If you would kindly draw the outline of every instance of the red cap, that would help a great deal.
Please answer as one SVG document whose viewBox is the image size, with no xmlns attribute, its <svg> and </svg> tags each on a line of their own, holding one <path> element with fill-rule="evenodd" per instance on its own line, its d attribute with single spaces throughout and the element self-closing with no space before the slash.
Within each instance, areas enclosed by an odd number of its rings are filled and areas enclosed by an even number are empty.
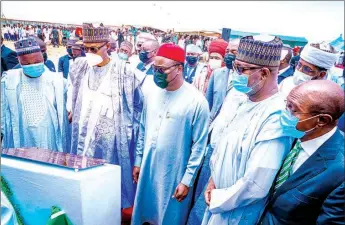
<svg viewBox="0 0 345 225">
<path fill-rule="evenodd" d="M 183 63 L 185 62 L 185 53 L 184 49 L 183 49 L 177 45 L 171 43 L 167 43 L 160 46 L 162 47 L 159 48 L 157 53 L 156 56 L 161 56 L 178 62 Z"/>
<path fill-rule="evenodd" d="M 293 48 L 293 52 L 299 52 L 300 51 L 300 47 L 296 46 Z"/>
<path fill-rule="evenodd" d="M 224 57 L 225 53 L 226 53 L 226 49 L 228 45 L 228 43 L 222 39 L 218 39 L 213 41 L 212 41 L 209 46 L 209 54 L 214 53 L 218 53 Z"/>
</svg>

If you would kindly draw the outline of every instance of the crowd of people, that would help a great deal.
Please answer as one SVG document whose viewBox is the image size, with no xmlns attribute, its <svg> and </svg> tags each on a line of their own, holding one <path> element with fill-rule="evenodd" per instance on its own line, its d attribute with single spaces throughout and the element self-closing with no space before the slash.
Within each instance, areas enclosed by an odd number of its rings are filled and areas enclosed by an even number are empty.
<svg viewBox="0 0 345 225">
<path fill-rule="evenodd" d="M 121 194 L 122 224 L 144 225 L 217 225 L 240 224 L 286 225 L 295 224 L 344 224 L 344 70 L 334 67 L 340 63 L 336 49 L 326 42 L 309 43 L 301 48 L 292 48 L 283 44 L 280 38 L 268 35 L 248 36 L 227 41 L 220 38 L 208 38 L 197 36 L 179 36 L 171 31 L 164 34 L 144 29 L 131 32 L 136 28 L 115 31 L 104 26 L 84 22 L 81 35 L 70 32 L 66 42 L 66 54 L 60 58 L 57 73 L 49 63 L 46 48 L 45 26 L 39 33 L 18 37 L 13 51 L 2 44 L 1 113 L 1 136 L 3 148 L 33 147 L 103 159 L 108 163 L 121 166 Z M 55 47 L 59 34 L 54 26 L 48 34 Z M 17 218 L 14 211 L 8 218 Z"/>
</svg>

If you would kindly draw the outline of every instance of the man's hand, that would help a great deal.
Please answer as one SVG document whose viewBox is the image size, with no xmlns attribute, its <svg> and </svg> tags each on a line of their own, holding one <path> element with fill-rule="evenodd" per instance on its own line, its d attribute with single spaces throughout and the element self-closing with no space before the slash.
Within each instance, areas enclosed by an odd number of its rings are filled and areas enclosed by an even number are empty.
<svg viewBox="0 0 345 225">
<path fill-rule="evenodd" d="M 68 112 L 68 119 L 71 124 L 72 121 L 72 112 Z"/>
<path fill-rule="evenodd" d="M 132 176 L 133 174 L 133 179 L 135 183 L 138 183 L 138 179 L 140 172 L 140 167 L 138 167 L 134 166 L 133 172 Z"/>
<path fill-rule="evenodd" d="M 216 189 L 215 185 L 212 178 L 210 178 L 208 185 L 204 194 L 206 204 L 209 206 L 210 205 L 211 197 L 211 191 L 214 189 Z"/>
<path fill-rule="evenodd" d="M 189 191 L 189 187 L 188 187 L 185 185 L 181 183 L 180 183 L 175 190 L 174 195 L 172 196 L 174 199 L 175 197 L 178 202 L 182 202 L 186 197 L 187 196 Z"/>
</svg>

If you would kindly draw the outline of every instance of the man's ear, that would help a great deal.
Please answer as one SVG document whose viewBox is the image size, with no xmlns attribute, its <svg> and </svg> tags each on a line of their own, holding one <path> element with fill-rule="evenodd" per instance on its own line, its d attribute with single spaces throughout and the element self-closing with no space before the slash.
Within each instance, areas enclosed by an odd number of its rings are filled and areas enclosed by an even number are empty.
<svg viewBox="0 0 345 225">
<path fill-rule="evenodd" d="M 262 67 L 262 78 L 263 78 L 267 79 L 271 74 L 271 72 L 268 68 L 264 67 L 263 69 Z"/>
<path fill-rule="evenodd" d="M 321 127 L 326 126 L 324 125 L 330 124 L 334 121 L 333 120 L 332 116 L 331 116 L 327 114 L 321 114 L 319 118 L 318 126 L 319 125 Z"/>
<path fill-rule="evenodd" d="M 327 72 L 325 71 L 321 71 L 320 74 L 320 78 L 324 78 L 327 74 Z"/>
</svg>

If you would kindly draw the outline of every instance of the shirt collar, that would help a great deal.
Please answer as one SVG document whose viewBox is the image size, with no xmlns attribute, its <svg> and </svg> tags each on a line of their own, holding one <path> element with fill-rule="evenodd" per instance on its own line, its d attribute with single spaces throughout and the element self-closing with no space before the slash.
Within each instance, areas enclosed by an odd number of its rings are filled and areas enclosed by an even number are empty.
<svg viewBox="0 0 345 225">
<path fill-rule="evenodd" d="M 154 62 L 152 62 L 146 65 L 145 66 L 145 70 L 149 69 L 152 65 Z"/>
<path fill-rule="evenodd" d="M 334 127 L 331 131 L 321 136 L 308 141 L 302 142 L 301 141 L 301 145 L 304 151 L 310 156 L 326 142 L 336 131 L 337 127 Z"/>
<path fill-rule="evenodd" d="M 279 75 L 281 75 L 282 74 L 290 68 L 290 66 L 287 67 L 281 70 L 279 70 Z"/>
</svg>

